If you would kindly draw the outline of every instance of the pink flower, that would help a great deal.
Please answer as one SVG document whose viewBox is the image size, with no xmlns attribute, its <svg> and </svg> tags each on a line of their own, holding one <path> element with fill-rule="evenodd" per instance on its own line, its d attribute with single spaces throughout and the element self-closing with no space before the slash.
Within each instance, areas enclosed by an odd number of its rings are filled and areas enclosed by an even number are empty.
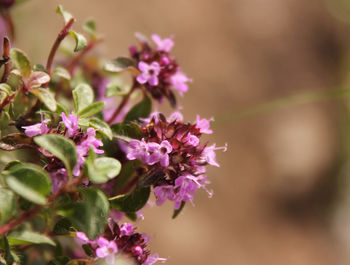
<svg viewBox="0 0 350 265">
<path fill-rule="evenodd" d="M 183 116 L 181 112 L 180 111 L 176 111 L 174 112 L 169 116 L 168 120 L 169 122 L 178 121 L 180 122 L 183 121 Z"/>
<path fill-rule="evenodd" d="M 179 209 L 181 205 L 182 201 L 189 201 L 193 204 L 192 200 L 196 191 L 200 186 L 200 185 L 192 180 L 192 176 L 188 174 L 186 174 L 186 175 L 178 177 L 175 181 L 175 189 L 178 189 L 178 192 L 176 194 L 174 202 L 175 202 L 175 210 Z"/>
<path fill-rule="evenodd" d="M 165 185 L 163 186 L 158 186 L 154 188 L 154 193 L 156 197 L 157 201 L 156 202 L 157 206 L 159 206 L 163 204 L 166 200 L 166 199 L 170 200 L 174 200 L 175 197 L 174 188 L 172 185 Z"/>
<path fill-rule="evenodd" d="M 154 33 L 151 37 L 154 42 L 157 46 L 157 50 L 166 52 L 170 52 L 174 44 L 173 40 L 171 38 L 167 38 L 161 39 L 161 37 L 159 35 L 155 34 Z"/>
<path fill-rule="evenodd" d="M 173 87 L 178 91 L 181 96 L 183 96 L 183 93 L 188 91 L 188 87 L 187 82 L 192 82 L 192 79 L 188 78 L 181 70 L 178 70 L 175 74 L 170 77 L 170 81 Z"/>
<path fill-rule="evenodd" d="M 140 63 L 139 61 L 138 67 L 141 72 L 142 73 L 137 76 L 137 80 L 140 84 L 144 84 L 148 82 L 149 85 L 153 86 L 157 86 L 159 83 L 158 76 L 160 72 L 161 69 L 159 63 L 155 62 L 153 62 L 150 64 L 144 63 L 146 62 L 141 61 Z"/>
<path fill-rule="evenodd" d="M 215 150 L 218 150 L 223 149 L 224 153 L 227 149 L 227 145 L 226 145 L 223 147 L 216 147 L 216 144 L 214 144 L 210 146 L 205 148 L 202 153 L 201 156 L 202 159 L 209 164 L 215 166 L 220 167 L 220 166 L 216 161 L 216 155 Z"/>
<path fill-rule="evenodd" d="M 104 151 L 99 149 L 98 148 L 104 145 L 100 139 L 96 139 L 96 130 L 91 127 L 87 129 L 87 132 L 85 136 L 86 138 L 81 141 L 76 147 L 77 154 L 78 158 L 77 164 L 75 166 L 73 170 L 73 175 L 75 176 L 79 176 L 80 174 L 80 170 L 86 159 L 84 158 L 87 156 L 90 149 L 91 147 L 94 152 L 99 154 L 104 153 Z"/>
<path fill-rule="evenodd" d="M 123 235 L 129 236 L 133 234 L 134 230 L 134 228 L 132 224 L 128 223 L 125 223 L 121 225 L 120 230 L 120 234 Z"/>
<path fill-rule="evenodd" d="M 115 242 L 113 241 L 109 241 L 103 237 L 99 237 L 97 240 L 98 247 L 96 250 L 96 256 L 100 258 L 105 258 L 107 263 L 110 264 L 114 264 L 115 260 L 115 255 L 118 251 L 118 248 Z"/>
<path fill-rule="evenodd" d="M 155 254 L 151 255 L 148 256 L 146 260 L 142 265 L 152 265 L 158 261 L 161 261 L 163 263 L 167 260 L 164 258 L 159 258 L 159 256 L 156 252 Z"/>
<path fill-rule="evenodd" d="M 41 123 L 39 123 L 29 126 L 23 126 L 21 127 L 25 130 L 25 134 L 30 137 L 33 137 L 38 135 L 42 135 L 48 133 L 49 130 L 47 126 L 47 123 L 50 122 L 50 119 L 44 119 L 46 120 L 42 120 Z"/>
<path fill-rule="evenodd" d="M 199 138 L 194 135 L 190 134 L 189 132 L 186 137 L 186 144 L 193 146 L 198 146 L 199 142 Z"/>
<path fill-rule="evenodd" d="M 200 119 L 200 117 L 201 116 L 197 115 L 196 122 L 196 129 L 197 127 L 200 131 L 200 133 L 208 134 L 212 134 L 213 132 L 210 128 L 210 121 L 214 121 L 214 119 L 212 118 L 208 120 L 209 119 Z"/>
<path fill-rule="evenodd" d="M 65 168 L 61 168 L 54 172 L 50 173 L 50 175 L 52 182 L 52 193 L 56 193 L 65 182 L 67 179 L 67 172 Z"/>
<path fill-rule="evenodd" d="M 78 118 L 74 114 L 70 114 L 68 118 L 67 117 L 63 111 L 61 114 L 62 120 L 67 130 L 66 133 L 66 137 L 71 137 L 77 132 L 78 128 Z"/>
<path fill-rule="evenodd" d="M 159 158 L 161 166 L 166 167 L 169 165 L 169 155 L 168 155 L 173 149 L 170 143 L 166 140 L 165 140 L 161 142 L 160 147 L 160 156 Z"/>
<path fill-rule="evenodd" d="M 90 241 L 88 237 L 87 237 L 85 233 L 81 232 L 76 232 L 76 237 L 80 240 L 85 244 L 91 243 L 90 242 Z"/>
</svg>

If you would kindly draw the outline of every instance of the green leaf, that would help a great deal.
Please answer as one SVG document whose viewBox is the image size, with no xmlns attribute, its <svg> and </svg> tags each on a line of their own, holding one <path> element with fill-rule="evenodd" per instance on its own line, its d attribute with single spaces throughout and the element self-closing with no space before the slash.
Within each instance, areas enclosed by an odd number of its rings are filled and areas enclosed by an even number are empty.
<svg viewBox="0 0 350 265">
<path fill-rule="evenodd" d="M 12 48 L 10 52 L 10 57 L 12 61 L 24 77 L 29 77 L 29 76 L 31 72 L 31 65 L 29 60 L 26 54 L 22 51 L 16 48 Z"/>
<path fill-rule="evenodd" d="M 60 135 L 54 134 L 45 134 L 47 135 L 38 136 L 34 138 L 34 142 L 38 145 L 51 153 L 63 162 L 66 168 L 70 175 L 77 161 L 77 155 L 75 145 L 73 141 L 64 137 Z"/>
<path fill-rule="evenodd" d="M 174 219 L 180 214 L 183 209 L 185 205 L 185 203 L 183 200 L 182 202 L 179 209 L 175 210 L 174 210 L 172 218 Z"/>
<path fill-rule="evenodd" d="M 46 88 L 39 88 L 31 91 L 32 93 L 36 95 L 43 104 L 51 111 L 55 112 L 57 108 L 57 104 L 53 94 Z"/>
<path fill-rule="evenodd" d="M 0 130 L 6 129 L 8 126 L 10 121 L 10 117 L 9 113 L 5 111 L 1 111 L 0 114 Z"/>
<path fill-rule="evenodd" d="M 17 204 L 17 198 L 15 194 L 10 190 L 4 188 L 0 188 L 0 224 L 4 224 L 10 217 L 14 216 L 17 210 L 18 205 Z"/>
<path fill-rule="evenodd" d="M 8 96 L 12 91 L 11 87 L 7 84 L 5 83 L 1 83 L 0 86 L 0 91 L 3 92 L 5 92 Z"/>
<path fill-rule="evenodd" d="M 114 136 L 122 140 L 129 141 L 132 139 L 140 139 L 144 136 L 141 128 L 139 125 L 133 122 L 123 122 L 119 123 L 111 125 L 111 129 L 113 133 Z"/>
<path fill-rule="evenodd" d="M 62 218 L 56 223 L 53 229 L 54 234 L 57 235 L 65 235 L 69 234 L 72 230 L 72 225 L 70 221 L 66 218 Z"/>
<path fill-rule="evenodd" d="M 78 202 L 73 202 L 58 208 L 57 213 L 69 219 L 74 227 L 79 231 L 83 232 L 92 240 L 103 233 L 106 225 L 109 214 L 109 203 L 103 191 L 96 187 L 80 188 L 80 192 L 83 196 L 83 200 Z"/>
<path fill-rule="evenodd" d="M 11 166 L 8 170 L 1 172 L 5 176 L 5 180 L 8 186 L 16 193 L 20 196 L 34 203 L 38 204 L 43 205 L 47 203 L 46 196 L 50 195 L 51 189 L 51 180 L 47 173 L 39 167 L 33 164 L 22 163 L 18 163 L 17 165 Z"/>
<path fill-rule="evenodd" d="M 128 94 L 131 88 L 130 86 L 120 86 L 122 85 L 118 82 L 111 82 L 107 85 L 106 90 L 106 97 L 119 96 L 125 95 Z"/>
<path fill-rule="evenodd" d="M 141 161 L 137 160 L 131 160 L 133 161 L 129 161 L 124 164 L 123 165 L 120 173 L 118 176 L 118 180 L 115 185 L 114 190 L 115 193 L 119 193 L 132 179 L 132 175 L 133 176 L 136 169 L 136 168 L 142 164 Z"/>
<path fill-rule="evenodd" d="M 9 243 L 7 238 L 5 234 L 3 237 L 3 238 L 5 249 L 5 258 L 4 256 L 7 265 L 12 265 L 14 262 L 14 257 L 13 257 L 11 252 Z"/>
<path fill-rule="evenodd" d="M 66 115 L 67 116 L 68 116 L 68 112 L 67 110 L 62 104 L 58 103 L 57 102 L 57 106 L 56 113 L 59 115 L 61 115 L 63 111 L 65 113 Z"/>
<path fill-rule="evenodd" d="M 83 83 L 76 86 L 74 90 L 72 91 L 75 109 L 76 113 L 78 113 L 82 110 L 88 106 L 93 103 L 94 99 L 94 94 L 93 90 L 90 85 L 86 84 Z"/>
<path fill-rule="evenodd" d="M 80 51 L 85 48 L 87 44 L 87 40 L 86 39 L 83 35 L 72 30 L 70 30 L 69 33 L 74 37 L 76 44 L 74 50 L 74 52 L 76 52 Z"/>
<path fill-rule="evenodd" d="M 18 90 L 10 106 L 10 115 L 13 120 L 15 120 L 20 116 L 29 111 L 35 104 L 37 100 L 35 96 L 31 94 L 27 94 L 20 90 L 19 92 Z"/>
<path fill-rule="evenodd" d="M 87 20 L 83 25 L 83 27 L 82 25 L 84 31 L 88 33 L 91 37 L 91 38 L 96 39 L 97 35 L 96 34 L 96 24 L 94 20 L 90 18 L 90 19 Z"/>
<path fill-rule="evenodd" d="M 26 88 L 28 89 L 32 89 L 40 87 L 43 84 L 45 84 L 49 82 L 51 78 L 50 77 L 46 72 L 42 71 L 33 71 L 25 82 Z"/>
<path fill-rule="evenodd" d="M 96 129 L 104 135 L 110 140 L 112 140 L 113 136 L 112 131 L 108 124 L 101 120 L 97 118 L 94 117 L 89 120 L 89 122 L 90 126 Z"/>
<path fill-rule="evenodd" d="M 52 246 L 56 245 L 54 241 L 48 237 L 44 235 L 32 231 L 24 230 L 22 231 L 16 231 L 9 234 L 8 237 L 9 244 L 12 246 L 16 245 L 31 244 L 47 244 Z"/>
<path fill-rule="evenodd" d="M 7 97 L 12 93 L 11 87 L 8 84 L 2 83 L 0 85 L 0 104 L 2 104 Z"/>
<path fill-rule="evenodd" d="M 66 25 L 73 17 L 71 14 L 63 9 L 62 5 L 58 5 L 58 7 L 56 9 L 56 13 L 57 13 L 63 16 L 63 18 Z"/>
<path fill-rule="evenodd" d="M 124 195 L 119 195 L 115 197 L 109 199 L 111 203 L 111 207 L 124 212 L 135 212 L 139 210 L 144 207 L 148 200 L 150 195 L 150 187 L 146 187 L 148 188 L 135 188 L 131 193 Z"/>
<path fill-rule="evenodd" d="M 122 72 L 128 70 L 134 72 L 135 74 L 139 74 L 140 73 L 138 69 L 137 70 L 135 61 L 127 57 L 118 57 L 118 58 L 108 61 L 104 66 L 104 70 L 110 72 L 117 73 Z"/>
<path fill-rule="evenodd" d="M 98 113 L 104 109 L 105 103 L 103 102 L 94 102 L 83 109 L 79 111 L 79 117 L 86 117 L 94 115 Z"/>
<path fill-rule="evenodd" d="M 66 80 L 70 80 L 71 78 L 71 76 L 69 72 L 65 68 L 61 67 L 56 67 L 53 72 L 52 75 L 55 76 L 62 78 Z"/>
<path fill-rule="evenodd" d="M 147 95 L 144 95 L 143 100 L 134 106 L 127 114 L 124 120 L 125 121 L 136 121 L 140 118 L 145 118 L 149 116 L 151 112 L 152 107 L 152 103 L 150 99 Z"/>
<path fill-rule="evenodd" d="M 87 171 L 89 179 L 94 183 L 101 184 L 99 183 L 104 183 L 111 179 L 112 179 L 118 175 L 121 169 L 121 163 L 117 160 L 113 158 L 107 157 L 102 157 L 95 159 L 94 156 L 94 152 L 90 151 L 89 157 L 85 164 Z"/>
</svg>

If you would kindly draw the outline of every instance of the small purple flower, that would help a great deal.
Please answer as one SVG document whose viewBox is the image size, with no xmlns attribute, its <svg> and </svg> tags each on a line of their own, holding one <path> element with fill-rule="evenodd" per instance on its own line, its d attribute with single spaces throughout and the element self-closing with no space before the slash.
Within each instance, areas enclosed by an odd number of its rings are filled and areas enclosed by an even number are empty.
<svg viewBox="0 0 350 265">
<path fill-rule="evenodd" d="M 181 112 L 180 111 L 176 111 L 174 112 L 169 116 L 168 120 L 169 122 L 178 121 L 180 122 L 183 121 L 183 116 Z"/>
<path fill-rule="evenodd" d="M 210 128 L 210 121 L 214 121 L 214 119 L 212 118 L 208 120 L 209 119 L 200 119 L 200 117 L 201 116 L 197 115 L 196 122 L 196 129 L 197 127 L 200 131 L 200 133 L 208 134 L 212 134 L 213 132 Z"/>
<path fill-rule="evenodd" d="M 61 168 L 54 172 L 50 173 L 50 175 L 52 182 L 52 192 L 53 194 L 56 193 L 65 182 L 67 179 L 68 178 L 66 169 L 65 168 Z"/>
<path fill-rule="evenodd" d="M 67 130 L 66 133 L 66 137 L 70 138 L 71 137 L 77 132 L 78 128 L 78 118 L 74 114 L 70 114 L 68 118 L 67 117 L 63 111 L 61 114 L 62 120 Z"/>
<path fill-rule="evenodd" d="M 156 197 L 157 200 L 156 201 L 157 206 L 159 206 L 163 204 L 166 200 L 166 199 L 170 200 L 174 200 L 175 197 L 174 188 L 172 185 L 165 185 L 163 186 L 158 186 L 154 188 L 154 193 Z"/>
<path fill-rule="evenodd" d="M 155 34 L 154 33 L 151 37 L 154 42 L 157 46 L 157 50 L 166 52 L 170 52 L 174 44 L 173 40 L 171 38 L 167 38 L 161 39 L 161 37 L 159 35 Z"/>
<path fill-rule="evenodd" d="M 137 76 L 137 80 L 140 84 L 144 84 L 148 82 L 149 85 L 153 86 L 157 86 L 159 83 L 158 75 L 159 75 L 161 68 L 158 62 L 152 62 L 151 64 L 147 64 L 146 62 L 141 61 L 140 63 L 139 61 L 138 67 L 141 72 L 142 73 Z"/>
<path fill-rule="evenodd" d="M 175 210 L 177 210 L 180 208 L 182 201 L 189 201 L 193 204 L 192 200 L 196 191 L 200 186 L 200 185 L 192 180 L 192 176 L 188 174 L 186 174 L 186 175 L 178 177 L 175 181 L 175 189 L 178 189 L 178 192 L 176 193 L 174 203 L 175 201 Z"/>
<path fill-rule="evenodd" d="M 199 138 L 194 135 L 190 134 L 189 132 L 186 137 L 186 144 L 193 146 L 198 146 L 199 142 Z"/>
<path fill-rule="evenodd" d="M 115 242 L 113 241 L 109 241 L 103 237 L 100 237 L 97 239 L 97 243 L 98 247 L 96 250 L 96 256 L 100 258 L 105 258 L 107 263 L 110 264 L 114 264 L 115 260 L 115 255 L 118 251 L 118 248 Z"/>
<path fill-rule="evenodd" d="M 74 168 L 73 171 L 73 175 L 75 176 L 79 176 L 80 174 L 80 170 L 86 159 L 84 158 L 87 156 L 90 149 L 91 148 L 95 153 L 99 154 L 104 153 L 104 150 L 98 149 L 99 147 L 103 146 L 103 144 L 101 140 L 95 138 L 96 134 L 96 130 L 90 127 L 87 130 L 86 137 L 81 143 L 76 146 L 76 148 L 78 159 L 77 163 Z"/>
<path fill-rule="evenodd" d="M 216 144 L 214 144 L 210 146 L 205 148 L 202 153 L 201 156 L 201 158 L 209 164 L 215 166 L 220 167 L 220 166 L 216 161 L 216 155 L 215 150 L 218 150 L 223 149 L 224 153 L 227 149 L 227 145 L 226 145 L 223 147 L 216 147 Z"/>
<path fill-rule="evenodd" d="M 133 234 L 134 232 L 134 228 L 132 224 L 128 223 L 125 223 L 121 225 L 120 228 L 120 234 L 123 235 L 129 236 Z"/>
<path fill-rule="evenodd" d="M 163 258 L 159 258 L 159 256 L 156 252 L 155 254 L 151 255 L 148 256 L 146 260 L 142 265 L 152 265 L 158 261 L 161 261 L 163 263 L 168 259 Z"/>
<path fill-rule="evenodd" d="M 85 244 L 89 244 L 91 242 L 88 237 L 87 237 L 85 233 L 81 232 L 76 232 L 76 237 L 80 240 Z"/>
<path fill-rule="evenodd" d="M 168 155 L 173 149 L 170 143 L 166 140 L 165 140 L 161 142 L 160 147 L 160 156 L 159 158 L 161 166 L 166 167 L 169 165 L 169 155 Z"/>
<path fill-rule="evenodd" d="M 143 254 L 143 249 L 139 246 L 134 246 L 132 249 L 133 254 L 137 256 L 139 256 Z"/>
<path fill-rule="evenodd" d="M 183 95 L 183 93 L 188 91 L 188 87 L 187 82 L 191 82 L 193 81 L 192 79 L 187 77 L 182 71 L 178 70 L 175 74 L 170 77 L 170 81 L 172 85 L 178 92 L 182 97 Z"/>
<path fill-rule="evenodd" d="M 33 137 L 38 135 L 42 135 L 48 133 L 49 130 L 47 126 L 47 123 L 50 122 L 50 119 L 44 119 L 46 120 L 42 120 L 41 123 L 39 123 L 29 126 L 23 126 L 21 127 L 25 130 L 25 134 L 30 137 Z"/>
</svg>

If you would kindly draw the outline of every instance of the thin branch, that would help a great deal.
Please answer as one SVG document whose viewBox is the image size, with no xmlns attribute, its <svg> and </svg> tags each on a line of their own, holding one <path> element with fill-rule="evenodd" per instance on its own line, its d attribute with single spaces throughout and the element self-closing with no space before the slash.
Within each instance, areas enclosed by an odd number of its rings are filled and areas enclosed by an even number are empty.
<svg viewBox="0 0 350 265">
<path fill-rule="evenodd" d="M 136 88 L 136 86 L 133 86 L 131 90 L 129 92 L 123 99 L 119 106 L 118 107 L 106 123 L 111 124 L 120 113 L 127 103 L 129 101 L 130 97 Z"/>
<path fill-rule="evenodd" d="M 72 17 L 60 32 L 57 37 L 52 47 L 47 61 L 46 68 L 49 75 L 51 75 L 51 70 L 54 58 L 58 48 L 64 39 L 69 33 L 69 31 L 73 24 L 75 20 Z"/>
<path fill-rule="evenodd" d="M 89 42 L 87 46 L 79 53 L 74 57 L 72 59 L 67 65 L 66 67 L 68 71 L 71 75 L 73 74 L 76 67 L 85 55 L 91 50 L 99 43 L 103 41 L 103 39 L 101 38 L 99 39 L 93 40 Z"/>
</svg>

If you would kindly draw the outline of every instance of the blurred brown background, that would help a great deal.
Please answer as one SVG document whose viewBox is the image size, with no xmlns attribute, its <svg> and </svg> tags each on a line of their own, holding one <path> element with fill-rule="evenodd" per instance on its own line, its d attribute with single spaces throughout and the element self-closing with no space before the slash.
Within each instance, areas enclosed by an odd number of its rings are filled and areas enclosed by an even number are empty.
<svg viewBox="0 0 350 265">
<path fill-rule="evenodd" d="M 145 211 L 146 220 L 138 223 L 139 228 L 153 236 L 152 249 L 163 257 L 169 258 L 168 265 L 180 264 L 223 265 L 299 265 L 350 264 L 350 189 L 347 193 L 348 172 L 345 147 L 346 139 L 346 123 L 342 102 L 337 101 L 297 105 L 238 121 L 233 119 L 236 111 L 277 98 L 303 92 L 338 88 L 347 85 L 348 59 L 350 29 L 348 25 L 350 16 L 348 0 L 174 0 L 31 0 L 13 9 L 17 31 L 17 45 L 27 51 L 37 63 L 44 62 L 51 46 L 62 24 L 61 18 L 55 14 L 55 7 L 60 3 L 78 19 L 76 30 L 86 18 L 93 16 L 96 20 L 99 32 L 105 35 L 105 55 L 110 58 L 126 54 L 128 45 L 135 43 L 134 32 L 147 34 L 158 33 L 164 37 L 174 34 L 176 43 L 174 52 L 186 73 L 195 80 L 189 91 L 181 101 L 186 119 L 194 120 L 197 112 L 205 117 L 216 117 L 215 134 L 207 138 L 221 146 L 227 141 L 230 149 L 225 153 L 218 153 L 219 169 L 213 167 L 208 174 L 215 192 L 213 199 L 208 199 L 205 192 L 199 192 L 195 199 L 196 207 L 187 206 L 182 215 L 171 221 L 172 205 L 150 208 Z"/>
</svg>

